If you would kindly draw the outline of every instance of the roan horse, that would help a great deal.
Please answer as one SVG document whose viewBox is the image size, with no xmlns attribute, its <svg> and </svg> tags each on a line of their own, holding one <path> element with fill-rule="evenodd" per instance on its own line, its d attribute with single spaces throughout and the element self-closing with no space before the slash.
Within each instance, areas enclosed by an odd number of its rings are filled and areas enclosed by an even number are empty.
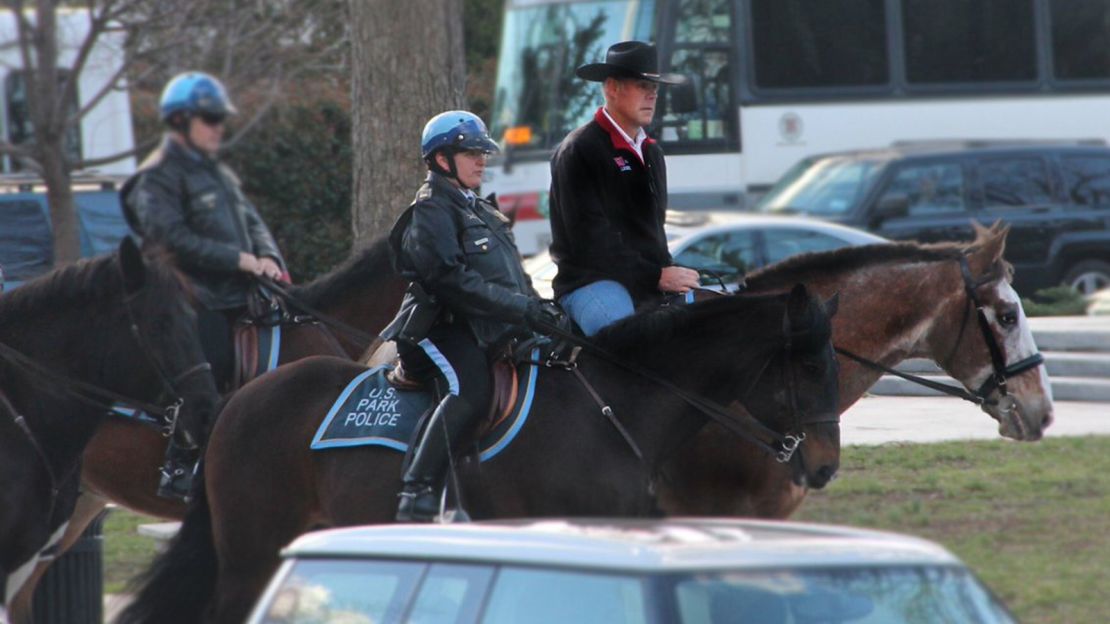
<svg viewBox="0 0 1110 624">
<path fill-rule="evenodd" d="M 1035 363 L 1037 350 L 1019 298 L 1010 285 L 1012 269 L 1003 259 L 1007 229 L 996 225 L 988 230 L 977 225 L 977 239 L 970 244 L 919 245 L 912 243 L 873 245 L 797 256 L 747 276 L 749 292 L 775 292 L 801 282 L 822 296 L 840 295 L 839 312 L 833 319 L 833 340 L 836 347 L 890 367 L 908 358 L 928 358 L 972 392 L 984 390 L 982 409 L 998 422 L 1000 435 L 1018 440 L 1037 441 L 1053 420 L 1052 392 L 1044 366 L 1035 366 L 1016 374 L 997 369 L 976 316 L 980 307 L 993 339 L 998 345 L 1004 369 L 1023 362 Z M 727 432 L 710 422 L 666 464 L 660 483 L 660 505 L 668 514 L 752 516 L 786 518 L 801 504 L 807 490 L 792 474 L 755 453 L 734 453 Z M 840 357 L 840 413 L 848 410 L 883 373 L 846 357 Z M 998 373 L 1006 380 L 1006 401 L 997 384 L 983 386 Z M 963 276 L 962 265 L 968 268 L 968 282 Z"/>
<path fill-rule="evenodd" d="M 0 430 L 0 589 L 0 621 L 6 621 L 5 609 L 42 552 L 59 538 L 75 502 L 82 449 L 97 430 L 112 400 L 124 400 L 137 407 L 186 419 L 210 419 L 219 398 L 198 342 L 195 316 L 178 275 L 164 264 L 144 259 L 130 240 L 124 240 L 118 253 L 63 267 L 0 296 Z"/>
<path fill-rule="evenodd" d="M 826 307 L 799 286 L 788 295 L 728 297 L 641 313 L 599 333 L 596 343 L 621 362 L 631 362 L 686 392 L 730 409 L 699 411 L 660 383 L 584 351 L 578 358 L 578 369 L 593 387 L 593 392 L 572 372 L 540 367 L 529 419 L 511 444 L 479 467 L 472 454 L 458 466 L 466 508 L 476 518 L 564 515 L 644 516 L 657 513 L 651 484 L 656 466 L 712 417 L 749 413 L 760 416 L 766 429 L 801 437 L 804 469 L 822 474 L 839 460 L 835 362 Z M 203 606 L 211 604 L 210 622 L 240 622 L 278 563 L 278 550 L 295 536 L 316 527 L 392 521 L 403 455 L 380 447 L 345 448 L 316 452 L 308 450 L 316 429 L 335 398 L 364 367 L 337 358 L 311 358 L 275 370 L 247 385 L 231 398 L 215 426 L 205 458 L 204 481 L 207 496 L 197 496 L 169 550 L 157 560 L 142 590 L 117 624 L 189 622 L 201 620 Z M 634 444 L 626 442 L 615 426 L 599 414 L 593 393 L 604 398 Z"/>
</svg>

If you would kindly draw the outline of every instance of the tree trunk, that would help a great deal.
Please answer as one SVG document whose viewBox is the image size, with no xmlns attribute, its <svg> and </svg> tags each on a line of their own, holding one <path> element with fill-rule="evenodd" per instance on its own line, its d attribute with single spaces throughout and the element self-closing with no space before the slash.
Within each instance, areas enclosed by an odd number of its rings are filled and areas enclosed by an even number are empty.
<svg viewBox="0 0 1110 624">
<path fill-rule="evenodd" d="M 64 148 L 61 141 L 54 141 L 55 145 L 45 146 L 42 162 L 42 176 L 47 189 L 47 201 L 53 234 L 54 250 L 53 259 L 55 268 L 77 261 L 81 256 L 81 246 L 79 224 L 71 182 L 71 175 L 67 169 Z"/>
<path fill-rule="evenodd" d="M 463 43 L 462 0 L 350 0 L 352 52 L 353 201 L 352 220 L 354 245 L 357 249 L 378 237 L 387 234 L 396 217 L 411 201 L 427 170 L 420 157 L 420 139 L 423 126 L 429 118 L 441 112 L 465 107 L 465 60 Z"/>
</svg>

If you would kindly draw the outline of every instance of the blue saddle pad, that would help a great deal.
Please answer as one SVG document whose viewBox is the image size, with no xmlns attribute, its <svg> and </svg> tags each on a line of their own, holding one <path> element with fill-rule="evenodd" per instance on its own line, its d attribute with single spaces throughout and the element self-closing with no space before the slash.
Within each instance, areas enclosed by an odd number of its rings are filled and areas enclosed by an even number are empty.
<svg viewBox="0 0 1110 624">
<path fill-rule="evenodd" d="M 371 445 L 384 446 L 406 453 L 419 419 L 425 412 L 434 407 L 432 394 L 421 391 L 401 391 L 390 385 L 385 376 L 392 370 L 392 366 L 382 366 L 364 371 L 352 380 L 335 401 L 318 429 L 309 448 L 314 450 Z M 535 364 L 526 364 L 519 370 L 517 400 L 510 415 L 482 437 L 479 443 L 480 461 L 489 460 L 507 447 L 517 435 L 528 418 L 534 398 L 538 368 Z M 536 349 L 533 359 L 539 356 Z"/>
<path fill-rule="evenodd" d="M 422 391 L 402 391 L 391 385 L 385 377 L 392 370 L 392 366 L 380 366 L 365 371 L 355 377 L 341 393 L 330 409 L 317 431 L 310 447 L 314 450 L 341 447 L 368 445 L 380 445 L 405 451 L 421 416 L 432 407 L 433 399 L 432 394 Z"/>
</svg>

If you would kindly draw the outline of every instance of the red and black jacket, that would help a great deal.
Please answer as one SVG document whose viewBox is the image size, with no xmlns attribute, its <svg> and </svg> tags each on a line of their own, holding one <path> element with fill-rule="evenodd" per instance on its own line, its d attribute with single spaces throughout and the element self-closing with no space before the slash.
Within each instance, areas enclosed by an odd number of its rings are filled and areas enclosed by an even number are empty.
<svg viewBox="0 0 1110 624">
<path fill-rule="evenodd" d="M 551 255 L 558 265 L 554 288 L 556 298 L 595 281 L 606 279 L 614 280 L 627 287 L 636 305 L 658 295 L 658 283 L 662 269 L 672 264 L 663 227 L 667 203 L 666 166 L 661 148 L 650 138 L 643 140 L 641 159 L 599 107 L 593 120 L 570 133 L 556 151 L 551 163 L 550 214 L 552 233 Z"/>
</svg>

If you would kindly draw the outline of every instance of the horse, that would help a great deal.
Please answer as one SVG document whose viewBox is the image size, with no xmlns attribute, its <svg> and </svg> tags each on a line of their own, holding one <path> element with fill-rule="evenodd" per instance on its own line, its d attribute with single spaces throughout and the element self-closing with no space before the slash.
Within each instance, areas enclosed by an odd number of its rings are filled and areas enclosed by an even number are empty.
<svg viewBox="0 0 1110 624">
<path fill-rule="evenodd" d="M 159 472 L 166 450 L 167 439 L 156 426 L 113 413 L 101 422 L 86 447 L 80 475 L 81 490 L 58 544 L 59 552 L 65 552 L 79 539 L 88 525 L 112 502 L 144 514 L 170 519 L 181 519 L 185 512 L 184 502 L 156 496 Z M 339 321 L 374 335 L 386 325 L 396 311 L 407 283 L 392 269 L 387 239 L 381 239 L 368 245 L 332 271 L 306 284 L 288 289 L 295 298 Z M 292 314 L 283 324 L 279 366 L 312 355 L 328 354 L 352 358 L 360 356 L 367 346 L 360 338 L 341 331 L 336 331 L 304 314 Z M 34 589 L 50 562 L 44 561 L 25 584 L 17 600 L 19 604 L 30 604 Z"/>
<path fill-rule="evenodd" d="M 657 465 L 708 421 L 707 413 L 737 429 L 737 422 L 723 416 L 751 413 L 786 442 L 802 440 L 791 466 L 825 478 L 839 462 L 836 369 L 830 341 L 829 308 L 799 285 L 787 295 L 731 297 L 642 312 L 603 331 L 595 337 L 601 351 L 583 350 L 569 369 L 539 367 L 529 417 L 511 444 L 479 465 L 472 448 L 456 468 L 462 497 L 472 518 L 568 515 L 655 516 L 653 477 Z M 366 369 L 355 362 L 317 356 L 281 367 L 245 386 L 230 399 L 215 425 L 203 465 L 203 496 L 197 496 L 169 549 L 156 560 L 135 600 L 116 623 L 200 621 L 204 605 L 211 605 L 210 622 L 240 622 L 278 563 L 279 549 L 300 533 L 317 527 L 392 522 L 404 456 L 391 448 L 367 447 L 310 451 L 309 446 L 325 412 L 352 379 Z M 729 405 L 725 408 L 698 410 L 692 406 Z"/>
<path fill-rule="evenodd" d="M 972 394 L 982 394 L 981 409 L 998 422 L 1000 436 L 1023 441 L 1037 441 L 1053 420 L 1052 389 L 1044 366 L 1039 364 L 1036 346 L 1019 297 L 1011 286 L 1012 268 L 1003 258 L 1008 229 L 997 224 L 988 229 L 977 224 L 974 242 L 927 245 L 912 243 L 878 244 L 795 256 L 746 276 L 748 292 L 775 292 L 801 282 L 821 296 L 840 295 L 839 313 L 833 318 L 833 341 L 840 352 L 840 414 L 861 398 L 883 371 L 846 356 L 845 352 L 891 367 L 908 358 L 931 359 Z M 660 504 L 665 513 L 683 515 L 727 515 L 785 519 L 802 503 L 808 487 L 758 453 L 734 453 L 727 432 L 713 422 L 706 426 L 664 466 L 660 486 Z M 997 343 L 1001 363 L 995 364 L 987 340 Z M 984 327 L 978 320 L 978 309 L 982 309 Z"/>
<path fill-rule="evenodd" d="M 29 576 L 39 557 L 50 557 L 74 507 L 82 452 L 103 421 L 109 405 L 115 400 L 186 422 L 205 422 L 215 413 L 219 398 L 197 334 L 195 314 L 180 276 L 164 263 L 144 258 L 130 238 L 123 241 L 117 253 L 59 268 L 0 296 L 0 588 L 0 621 L 8 617 L 5 608 L 19 621 L 29 616 L 30 602 L 13 601 L 13 596 Z"/>
</svg>

